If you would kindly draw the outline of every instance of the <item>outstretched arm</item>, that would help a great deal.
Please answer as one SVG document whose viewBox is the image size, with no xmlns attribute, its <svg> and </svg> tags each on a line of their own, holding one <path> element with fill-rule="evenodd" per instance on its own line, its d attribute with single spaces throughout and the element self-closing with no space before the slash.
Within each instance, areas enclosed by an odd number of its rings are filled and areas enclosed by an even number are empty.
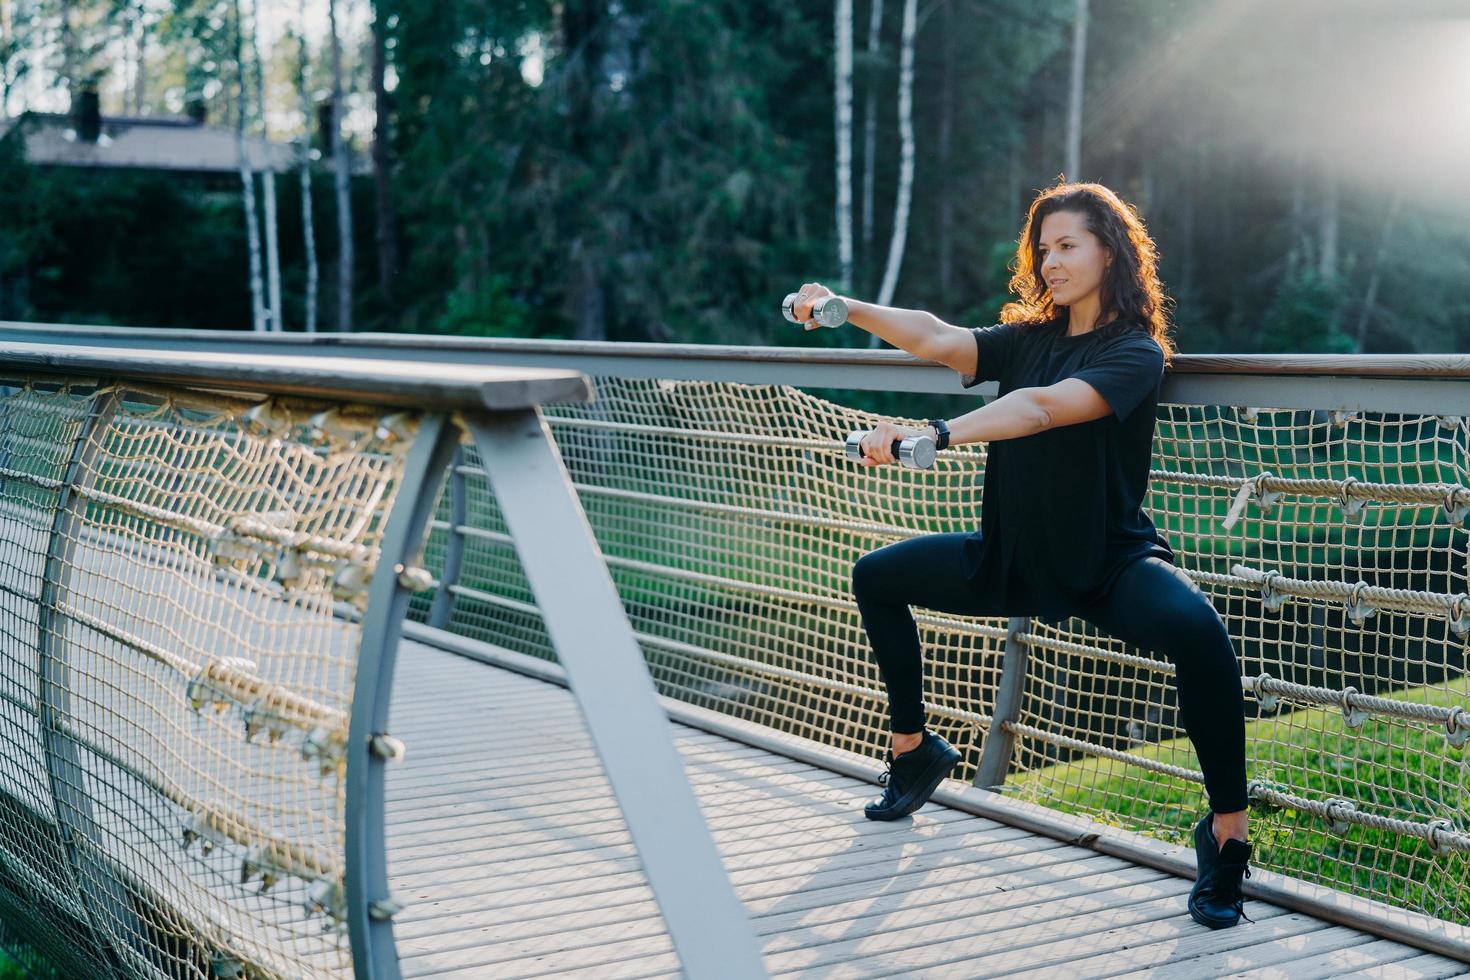
<svg viewBox="0 0 1470 980">
<path fill-rule="evenodd" d="M 927 360 L 934 360 L 933 349 L 937 339 L 947 325 L 934 314 L 921 310 L 887 307 L 844 297 L 849 309 L 848 322 L 878 336 L 887 342 L 917 357 Z"/>
</svg>

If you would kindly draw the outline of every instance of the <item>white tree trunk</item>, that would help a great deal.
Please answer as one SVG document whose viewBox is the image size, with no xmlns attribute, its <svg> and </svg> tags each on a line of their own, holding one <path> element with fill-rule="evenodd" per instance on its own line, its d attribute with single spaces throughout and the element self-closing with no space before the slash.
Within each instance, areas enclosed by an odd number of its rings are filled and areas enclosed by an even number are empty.
<svg viewBox="0 0 1470 980">
<path fill-rule="evenodd" d="M 1323 280 L 1332 280 L 1338 273 L 1339 219 L 1339 184 L 1336 175 L 1330 171 L 1330 164 L 1324 171 L 1321 183 L 1323 196 L 1319 229 L 1319 255 L 1318 272 Z"/>
<path fill-rule="evenodd" d="M 905 0 L 902 31 L 899 89 L 899 116 L 901 143 L 901 163 L 893 229 L 885 272 L 877 301 L 879 305 L 891 305 L 897 283 L 905 248 L 913 183 L 915 150 L 912 120 L 912 90 L 914 70 L 914 38 L 916 30 L 916 0 Z M 881 347 L 882 339 L 876 334 L 871 334 L 870 347 Z"/>
<path fill-rule="evenodd" d="M 341 45 L 337 16 L 338 0 L 329 0 L 328 6 L 333 70 L 332 137 L 338 218 L 339 256 L 338 283 L 338 311 L 337 330 L 344 333 L 352 331 L 353 259 L 352 224 L 349 187 L 350 173 L 347 144 L 342 132 L 343 104 L 344 96 Z"/>
<path fill-rule="evenodd" d="M 835 105 L 836 111 L 836 224 L 840 278 L 839 292 L 851 290 L 853 265 L 852 204 L 852 122 L 853 48 L 853 0 L 837 0 L 835 7 L 836 77 Z"/>
<path fill-rule="evenodd" d="M 874 231 L 874 174 L 876 150 L 877 87 L 876 82 L 876 71 L 870 68 L 866 83 L 865 104 L 864 161 L 861 234 L 865 282 L 871 274 L 872 258 L 872 242 Z M 867 50 L 870 65 L 875 62 L 880 39 L 884 0 L 872 0 L 870 14 Z"/>
<path fill-rule="evenodd" d="M 1293 182 L 1288 222 L 1288 249 L 1286 263 L 1287 279 L 1295 280 L 1304 261 L 1309 261 L 1310 243 L 1305 232 L 1306 221 L 1305 152 L 1299 149 L 1292 165 Z"/>
<path fill-rule="evenodd" d="M 242 188 L 242 199 L 247 237 L 252 314 L 252 330 L 265 331 L 266 325 L 263 296 L 259 229 L 257 225 L 253 170 L 248 155 L 245 136 L 248 104 L 248 85 L 246 79 L 246 67 L 241 40 L 241 6 L 239 0 L 235 0 L 234 9 L 236 28 L 235 64 L 237 81 L 236 116 L 236 139 L 237 159 Z"/>
<path fill-rule="evenodd" d="M 299 174 L 306 269 L 305 307 L 303 328 L 306 333 L 315 333 L 317 329 L 317 305 L 319 282 L 319 273 L 314 230 L 311 184 L 311 135 L 315 122 L 314 108 L 309 92 L 310 67 L 306 41 L 306 0 L 300 0 L 298 7 L 301 34 L 298 56 L 298 85 L 303 121 Z"/>
<path fill-rule="evenodd" d="M 1322 183 L 1324 200 L 1321 215 L 1320 234 L 1319 273 L 1323 282 L 1331 287 L 1335 287 L 1339 272 L 1340 204 L 1339 181 L 1337 174 L 1331 171 L 1332 163 L 1327 162 Z M 1343 291 L 1333 288 L 1330 294 L 1327 322 L 1329 333 L 1338 330 L 1343 310 Z"/>
<path fill-rule="evenodd" d="M 275 331 L 285 330 L 282 315 L 282 293 L 279 248 L 275 172 L 271 164 L 262 171 L 264 213 L 270 310 L 268 329 Z"/>
<path fill-rule="evenodd" d="M 1402 201 L 1402 185 L 1396 185 L 1382 225 L 1363 303 L 1360 311 L 1355 333 L 1355 353 L 1364 353 L 1368 323 L 1376 306 L 1376 299 L 1379 289 L 1382 266 Z"/>
<path fill-rule="evenodd" d="M 263 287 L 261 271 L 260 237 L 256 219 L 256 205 L 254 191 L 254 176 L 247 162 L 243 132 L 237 132 L 237 146 L 240 162 L 239 170 L 242 186 L 242 199 L 247 236 L 252 315 L 252 330 L 257 331 L 266 331 L 266 313 L 264 307 Z"/>
<path fill-rule="evenodd" d="M 269 128 L 265 90 L 263 60 L 260 53 L 258 36 L 259 28 L 259 0 L 254 0 L 250 33 L 251 59 L 256 79 L 256 108 L 260 121 L 260 132 L 267 158 L 261 171 L 263 190 L 267 277 L 269 301 L 266 325 L 267 331 L 281 331 L 283 327 L 281 316 L 282 305 L 274 161 L 269 156 Z"/>
<path fill-rule="evenodd" d="M 133 91 L 135 115 L 142 116 L 146 110 L 147 76 L 147 31 L 145 2 L 139 0 L 136 9 L 136 71 Z"/>
<path fill-rule="evenodd" d="M 310 160 L 305 154 L 299 171 L 302 200 L 303 231 L 306 259 L 306 289 L 303 330 L 308 333 L 315 333 L 317 329 L 317 315 L 319 279 L 319 271 L 314 234 L 311 195 Z"/>
<path fill-rule="evenodd" d="M 1088 0 L 1076 0 L 1069 108 L 1065 176 L 1068 181 L 1081 181 L 1080 168 L 1081 138 L 1086 51 L 1088 8 Z"/>
<path fill-rule="evenodd" d="M 0 63 L 0 118 L 10 119 L 9 103 L 12 84 L 10 74 L 10 64 L 6 63 Z M 11 5 L 5 0 L 0 0 L 0 38 L 10 40 L 13 28 L 13 11 Z"/>
<path fill-rule="evenodd" d="M 72 21 L 73 0 L 62 0 L 60 23 L 61 40 L 65 80 L 68 97 L 68 111 L 75 105 L 80 86 L 76 34 Z"/>
</svg>

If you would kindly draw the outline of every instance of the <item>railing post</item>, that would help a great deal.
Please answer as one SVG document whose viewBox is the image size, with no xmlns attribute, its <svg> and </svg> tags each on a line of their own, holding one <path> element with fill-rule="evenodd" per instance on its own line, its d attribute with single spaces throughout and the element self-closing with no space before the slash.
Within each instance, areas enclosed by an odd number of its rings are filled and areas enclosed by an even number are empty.
<svg viewBox="0 0 1470 980">
<path fill-rule="evenodd" d="M 549 635 L 583 715 L 686 974 L 692 977 L 758 978 L 767 976 L 753 929 L 723 866 L 673 742 L 671 725 L 657 698 L 657 691 L 603 557 L 539 409 L 465 416 Z"/>
<path fill-rule="evenodd" d="M 395 980 L 401 975 L 391 920 L 397 906 L 389 893 L 385 843 L 385 766 L 396 754 L 397 744 L 386 731 L 394 668 L 412 587 L 408 569 L 418 559 L 443 476 L 460 439 L 460 429 L 443 413 L 423 415 L 404 463 L 400 485 L 385 527 L 363 617 L 346 756 L 345 848 L 344 893 L 355 976 L 361 980 Z"/>
<path fill-rule="evenodd" d="M 75 889 L 100 951 L 120 977 L 131 975 L 112 934 L 102 923 L 110 922 L 139 938 L 143 935 L 122 884 L 100 855 L 101 836 L 86 789 L 86 777 L 71 724 L 68 649 L 65 624 L 57 609 L 69 589 L 82 520 L 78 487 L 90 475 L 105 432 L 118 408 L 118 394 L 111 386 L 99 386 L 76 433 L 52 524 L 37 609 L 37 666 L 39 727 L 46 761 L 48 783 L 54 802 L 58 828 Z"/>
<path fill-rule="evenodd" d="M 1014 735 L 1005 724 L 1017 720 L 1024 692 L 1029 653 L 1028 644 L 1017 637 L 1029 630 L 1031 619 L 1027 617 L 1011 617 L 1008 622 L 1008 630 L 1003 656 L 1001 676 L 998 683 L 991 723 L 982 748 L 982 754 L 973 783 L 976 787 L 989 789 L 1002 785 L 1007 775 L 1014 748 Z"/>
<path fill-rule="evenodd" d="M 459 580 L 465 546 L 465 537 L 459 529 L 467 523 L 467 505 L 465 479 L 462 468 L 465 464 L 463 445 L 457 447 L 449 468 L 450 513 L 448 537 L 443 568 L 439 577 L 440 583 L 427 617 L 427 626 L 437 629 L 446 628 L 453 614 L 454 598 L 452 588 Z"/>
</svg>

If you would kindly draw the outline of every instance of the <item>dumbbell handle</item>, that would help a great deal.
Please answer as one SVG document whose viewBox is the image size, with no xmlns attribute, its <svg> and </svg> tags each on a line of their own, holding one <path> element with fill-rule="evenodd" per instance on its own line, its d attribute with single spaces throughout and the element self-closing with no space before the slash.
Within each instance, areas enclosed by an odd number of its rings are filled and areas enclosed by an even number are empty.
<svg viewBox="0 0 1470 980">
<path fill-rule="evenodd" d="M 847 303 L 842 297 L 832 295 L 819 298 L 815 301 L 811 310 L 811 321 L 825 327 L 836 328 L 846 323 L 849 313 Z M 782 309 L 784 318 L 794 323 L 802 323 L 796 317 L 794 307 L 799 294 L 793 293 L 787 295 L 783 301 Z"/>
<path fill-rule="evenodd" d="M 903 439 L 894 439 L 891 445 L 891 453 L 900 464 L 912 468 L 932 468 L 936 452 L 935 441 L 925 433 Z M 868 457 L 862 450 L 861 441 L 871 430 L 858 430 L 849 434 L 845 447 L 848 456 L 856 462 Z"/>
</svg>

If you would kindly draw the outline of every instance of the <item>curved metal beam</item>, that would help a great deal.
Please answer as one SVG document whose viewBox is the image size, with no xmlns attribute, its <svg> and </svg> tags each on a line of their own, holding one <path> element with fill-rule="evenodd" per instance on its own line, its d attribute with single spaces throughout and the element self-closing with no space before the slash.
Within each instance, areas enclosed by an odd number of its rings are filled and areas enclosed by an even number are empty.
<svg viewBox="0 0 1470 980">
<path fill-rule="evenodd" d="M 96 392 L 75 436 L 51 530 L 38 605 L 37 627 L 39 727 L 56 818 L 73 884 L 99 950 L 119 976 L 129 975 L 112 931 L 103 923 L 118 923 L 134 936 L 143 935 L 123 885 L 93 849 L 101 839 L 85 784 L 85 775 L 70 719 L 68 646 L 64 634 L 66 628 L 57 613 L 57 606 L 69 589 L 76 547 L 81 534 L 83 502 L 76 489 L 90 477 L 105 432 L 117 410 L 119 398 L 115 389 L 105 388 Z"/>
<path fill-rule="evenodd" d="M 389 893 L 385 843 L 385 768 L 395 744 L 386 731 L 394 668 L 411 589 L 404 584 L 404 572 L 417 562 L 445 472 L 459 443 L 460 431 L 444 413 L 423 415 L 403 467 L 400 486 L 387 519 L 361 625 L 362 635 L 355 677 L 346 756 L 347 772 L 345 827 L 345 903 L 355 976 L 361 980 L 397 980 L 401 975 L 391 920 L 396 904 Z"/>
</svg>

